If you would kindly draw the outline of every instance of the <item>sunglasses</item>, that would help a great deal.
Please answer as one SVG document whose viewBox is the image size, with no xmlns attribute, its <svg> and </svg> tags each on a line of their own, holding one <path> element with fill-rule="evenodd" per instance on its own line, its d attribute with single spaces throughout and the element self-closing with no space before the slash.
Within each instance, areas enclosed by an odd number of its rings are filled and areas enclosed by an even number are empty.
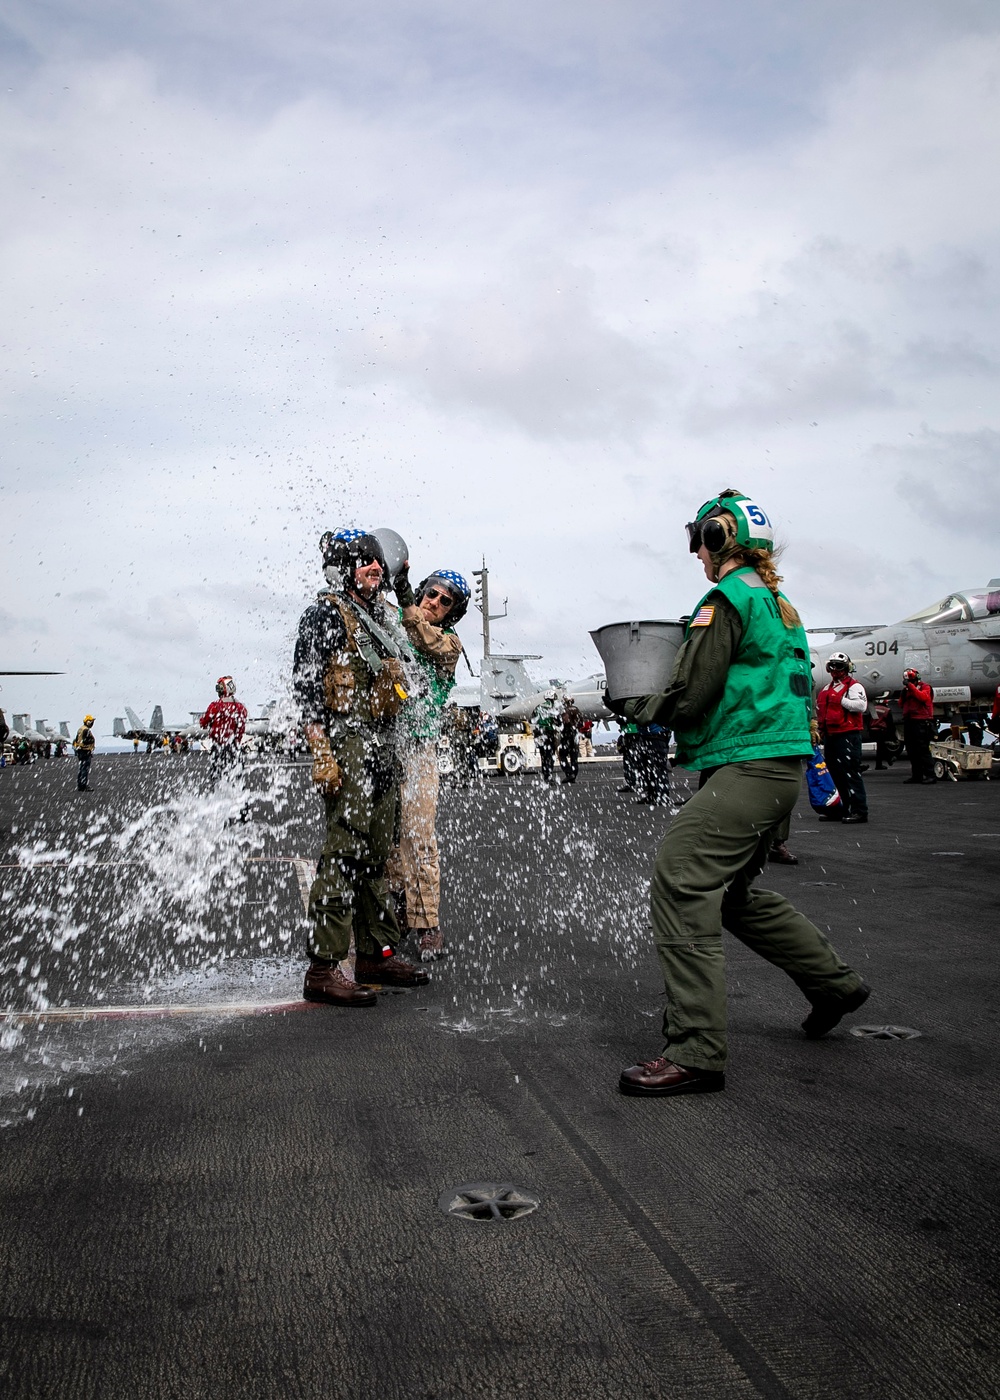
<svg viewBox="0 0 1000 1400">
<path fill-rule="evenodd" d="M 439 600 L 446 602 L 450 604 L 454 601 L 453 597 L 447 590 L 435 589 L 428 589 L 424 595 L 425 599 L 433 602 Z"/>
</svg>

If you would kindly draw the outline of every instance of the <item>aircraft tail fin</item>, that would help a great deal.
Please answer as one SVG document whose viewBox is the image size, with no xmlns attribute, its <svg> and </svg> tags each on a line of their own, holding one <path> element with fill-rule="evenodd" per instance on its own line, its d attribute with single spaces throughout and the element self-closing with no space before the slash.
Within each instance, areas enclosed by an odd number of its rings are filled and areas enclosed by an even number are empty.
<svg viewBox="0 0 1000 1400">
<path fill-rule="evenodd" d="M 59 725 L 59 731 L 61 736 L 67 739 L 72 739 L 72 738 L 67 721 L 61 721 Z"/>
<path fill-rule="evenodd" d="M 526 658 L 495 655 L 483 658 L 481 670 L 481 689 L 483 707 L 494 713 L 510 704 L 513 700 L 525 698 L 537 692 L 539 684 L 531 680 L 523 663 Z"/>
<path fill-rule="evenodd" d="M 123 737 L 126 731 L 123 718 L 119 717 L 115 717 L 113 721 L 113 737 Z"/>
<path fill-rule="evenodd" d="M 150 722 L 150 729 L 154 731 L 158 731 L 163 729 L 163 713 L 162 706 L 158 704 L 154 707 Z"/>
<path fill-rule="evenodd" d="M 145 728 L 136 713 L 127 705 L 125 705 L 125 711 L 131 726 L 133 730 L 139 731 Z"/>
<path fill-rule="evenodd" d="M 26 729 L 30 727 L 30 714 L 15 715 L 12 718 L 15 731 L 20 734 L 24 734 Z"/>
</svg>

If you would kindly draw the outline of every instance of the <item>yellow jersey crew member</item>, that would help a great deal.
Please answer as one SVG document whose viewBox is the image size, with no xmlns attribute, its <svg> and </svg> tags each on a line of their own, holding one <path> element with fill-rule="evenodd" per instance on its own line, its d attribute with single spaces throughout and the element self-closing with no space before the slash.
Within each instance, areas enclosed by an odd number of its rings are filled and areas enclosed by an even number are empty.
<svg viewBox="0 0 1000 1400">
<path fill-rule="evenodd" d="M 437 742 L 440 737 L 443 712 L 455 680 L 455 670 L 463 646 L 453 626 L 465 615 L 472 592 L 464 577 L 453 569 L 439 569 L 421 581 L 415 593 L 408 577 L 408 560 L 392 583 L 401 612 L 400 618 L 415 656 L 417 689 L 401 719 L 404 735 L 399 844 L 389 864 L 390 885 L 403 900 L 407 929 L 419 937 L 421 961 L 427 962 L 446 955 L 444 937 L 440 928 L 440 866 L 436 832 L 439 781 Z"/>
<path fill-rule="evenodd" d="M 692 612 L 668 687 L 659 694 L 619 703 L 616 707 L 637 724 L 658 723 L 675 731 L 679 764 L 701 772 L 701 787 L 672 823 L 656 857 L 651 890 L 652 925 L 667 992 L 663 1054 L 622 1071 L 620 1091 L 638 1096 L 722 1091 L 727 1057 L 725 962 L 721 935 L 723 928 L 792 977 L 812 1006 L 802 1025 L 808 1038 L 820 1038 L 867 999 L 870 990 L 811 922 L 778 893 L 754 888 L 776 831 L 792 811 L 800 791 L 803 759 L 814 751 L 810 732 L 812 681 L 807 640 L 796 610 L 778 589 L 772 526 L 763 511 L 739 492 L 728 489 L 702 507 L 688 529 L 690 549 L 699 559 L 712 586 Z"/>
<path fill-rule="evenodd" d="M 96 743 L 92 728 L 96 717 L 88 714 L 84 719 L 83 724 L 78 730 L 73 746 L 78 758 L 77 791 L 90 791 L 89 782 L 90 767 Z"/>
<path fill-rule="evenodd" d="M 325 534 L 321 542 L 327 588 L 301 618 L 294 656 L 293 687 L 313 761 L 312 777 L 325 802 L 326 837 L 309 900 L 310 935 L 304 997 L 348 1007 L 374 1005 L 377 995 L 364 981 L 409 987 L 429 982 L 427 972 L 395 955 L 401 936 L 385 878 L 385 864 L 398 836 L 400 771 L 397 718 L 407 699 L 406 665 L 410 660 L 408 646 L 381 599 L 386 564 L 378 539 L 358 529 Z"/>
</svg>

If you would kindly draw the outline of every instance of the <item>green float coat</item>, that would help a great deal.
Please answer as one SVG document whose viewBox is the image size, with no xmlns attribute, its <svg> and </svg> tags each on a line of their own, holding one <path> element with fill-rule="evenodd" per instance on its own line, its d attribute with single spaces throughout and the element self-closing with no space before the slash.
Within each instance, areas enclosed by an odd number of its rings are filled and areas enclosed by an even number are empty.
<svg viewBox="0 0 1000 1400">
<path fill-rule="evenodd" d="M 740 615 L 743 636 L 726 678 L 724 692 L 716 704 L 696 725 L 676 731 L 678 763 L 695 770 L 763 758 L 807 756 L 813 752 L 810 730 L 812 683 L 807 637 L 801 626 L 790 628 L 783 623 L 776 599 L 754 570 L 746 566 L 731 572 L 709 590 L 692 615 L 692 620 L 720 592 Z"/>
</svg>

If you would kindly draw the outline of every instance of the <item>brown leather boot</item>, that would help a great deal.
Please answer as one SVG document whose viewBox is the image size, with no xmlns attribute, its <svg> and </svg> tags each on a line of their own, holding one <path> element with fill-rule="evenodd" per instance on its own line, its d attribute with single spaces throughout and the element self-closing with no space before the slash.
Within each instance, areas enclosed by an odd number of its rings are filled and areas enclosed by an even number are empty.
<svg viewBox="0 0 1000 1400">
<path fill-rule="evenodd" d="M 377 994 L 370 988 L 358 984 L 346 976 L 336 963 L 315 960 L 306 973 L 303 995 L 306 1000 L 345 1006 L 371 1006 L 377 1003 Z"/>
<path fill-rule="evenodd" d="M 439 928 L 429 928 L 421 931 L 419 943 L 421 962 L 430 962 L 445 956 L 446 952 L 443 935 Z"/>
<path fill-rule="evenodd" d="M 652 1060 L 634 1065 L 621 1072 L 619 1083 L 620 1092 L 631 1095 L 673 1095 L 722 1091 L 725 1087 L 725 1072 L 699 1070 L 679 1065 L 663 1057 L 658 1057 Z"/>
<path fill-rule="evenodd" d="M 420 967 L 408 962 L 394 954 L 389 957 L 366 956 L 357 954 L 355 970 L 357 978 L 390 986 L 414 986 L 427 984 L 430 980 L 429 974 Z"/>
</svg>

